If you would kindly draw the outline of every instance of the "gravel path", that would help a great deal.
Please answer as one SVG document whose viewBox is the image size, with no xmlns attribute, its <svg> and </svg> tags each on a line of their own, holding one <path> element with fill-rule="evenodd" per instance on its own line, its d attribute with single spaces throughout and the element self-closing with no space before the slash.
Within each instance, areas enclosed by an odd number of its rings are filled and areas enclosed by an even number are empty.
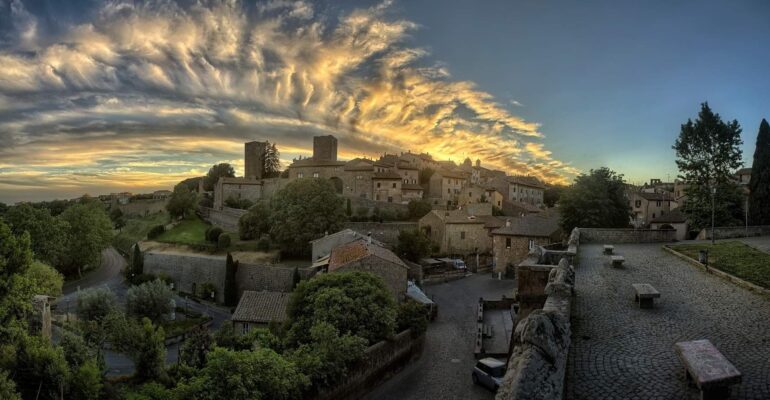
<svg viewBox="0 0 770 400">
<path fill-rule="evenodd" d="M 571 399 L 698 399 L 699 392 L 685 383 L 683 368 L 673 349 L 675 342 L 707 338 L 743 373 L 743 383 L 733 388 L 732 395 L 735 399 L 770 399 L 770 299 L 761 296 L 706 273 L 662 250 L 659 244 L 635 244 L 631 245 L 615 245 L 615 252 L 626 257 L 626 266 L 620 270 L 608 267 L 600 245 L 583 245 L 580 249 L 579 264 L 576 269 L 576 296 L 572 319 L 573 341 L 568 364 L 567 397 Z M 653 309 L 639 309 L 634 302 L 632 283 L 650 283 L 662 293 Z"/>
<path fill-rule="evenodd" d="M 438 305 L 438 318 L 429 325 L 423 354 L 419 360 L 411 364 L 399 373 L 369 394 L 366 398 L 372 400 L 422 400 L 429 399 L 452 400 L 493 399 L 494 393 L 472 383 L 471 372 L 475 363 L 473 352 L 478 297 L 498 299 L 503 295 L 511 296 L 515 283 L 511 280 L 498 281 L 492 274 L 473 275 L 456 281 L 427 287 L 426 292 Z"/>
</svg>

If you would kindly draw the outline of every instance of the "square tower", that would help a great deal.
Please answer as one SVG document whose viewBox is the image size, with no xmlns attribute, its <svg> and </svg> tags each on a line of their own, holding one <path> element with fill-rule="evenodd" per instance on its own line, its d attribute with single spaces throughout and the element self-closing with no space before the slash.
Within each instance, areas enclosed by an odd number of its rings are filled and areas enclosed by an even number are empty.
<svg viewBox="0 0 770 400">
<path fill-rule="evenodd" d="M 244 177 L 247 179 L 263 179 L 264 167 L 265 160 L 264 160 L 266 148 L 268 144 L 267 142 L 252 141 L 245 143 L 245 170 Z"/>
<path fill-rule="evenodd" d="M 313 139 L 313 160 L 320 161 L 337 161 L 337 139 L 331 135 L 326 136 L 315 136 Z"/>
</svg>

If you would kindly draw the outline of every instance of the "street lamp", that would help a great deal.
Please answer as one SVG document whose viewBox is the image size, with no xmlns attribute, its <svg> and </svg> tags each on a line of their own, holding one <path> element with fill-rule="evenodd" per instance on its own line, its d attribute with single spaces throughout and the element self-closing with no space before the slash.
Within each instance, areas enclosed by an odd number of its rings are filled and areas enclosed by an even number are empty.
<svg viewBox="0 0 770 400">
<path fill-rule="evenodd" d="M 716 190 L 716 185 L 714 184 L 711 189 L 712 201 L 712 222 L 711 220 L 712 230 L 711 234 L 712 238 L 712 245 L 716 244 L 715 243 L 715 197 L 717 189 Z"/>
</svg>

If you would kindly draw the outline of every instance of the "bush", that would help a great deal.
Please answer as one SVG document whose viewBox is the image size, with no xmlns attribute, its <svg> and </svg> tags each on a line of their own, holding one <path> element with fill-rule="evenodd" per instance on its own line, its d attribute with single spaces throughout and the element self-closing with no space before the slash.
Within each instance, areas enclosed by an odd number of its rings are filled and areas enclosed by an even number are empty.
<svg viewBox="0 0 770 400">
<path fill-rule="evenodd" d="M 211 292 L 212 293 L 213 291 L 214 295 L 214 299 L 216 299 L 217 290 L 216 286 L 211 283 L 206 282 L 201 285 L 200 285 L 198 294 L 199 298 L 208 300 L 212 300 Z"/>
<path fill-rule="evenodd" d="M 102 288 L 87 289 L 80 292 L 77 299 L 77 306 L 76 311 L 79 319 L 84 321 L 101 320 L 116 308 L 116 300 L 115 296 L 110 289 L 102 287 Z"/>
<path fill-rule="evenodd" d="M 386 221 L 393 221 L 397 219 L 397 212 L 394 210 L 387 208 L 380 210 L 380 219 Z"/>
<path fill-rule="evenodd" d="M 421 218 L 431 211 L 432 207 L 428 201 L 424 200 L 411 200 L 408 204 L 409 219 L 417 220 Z"/>
<path fill-rule="evenodd" d="M 220 249 L 224 249 L 228 248 L 231 244 L 231 240 L 230 235 L 226 233 L 223 233 L 218 236 L 217 243 L 217 247 Z"/>
<path fill-rule="evenodd" d="M 163 320 L 172 310 L 171 306 L 172 292 L 165 282 L 157 279 L 155 281 L 144 283 L 138 286 L 133 287 L 128 290 L 126 307 L 128 314 L 137 317 L 146 317 L 155 322 Z"/>
<path fill-rule="evenodd" d="M 163 225 L 157 225 L 153 227 L 152 227 L 148 233 L 147 234 L 147 238 L 151 240 L 156 238 L 165 232 L 165 226 Z"/>
<path fill-rule="evenodd" d="M 266 238 L 262 238 L 257 242 L 256 249 L 262 251 L 269 251 L 270 249 L 270 240 Z"/>
<path fill-rule="evenodd" d="M 369 211 L 368 207 L 360 206 L 356 208 L 356 212 L 355 214 L 358 220 L 363 221 L 365 221 L 368 217 Z"/>
<path fill-rule="evenodd" d="M 397 316 L 397 328 L 399 332 L 403 331 L 407 329 L 411 329 L 411 333 L 413 337 L 417 337 L 426 331 L 427 327 L 428 315 L 427 311 L 424 305 L 412 300 L 407 300 L 399 305 Z"/>
<path fill-rule="evenodd" d="M 212 227 L 206 231 L 205 237 L 207 241 L 215 243 L 217 242 L 219 237 L 223 232 L 222 228 L 216 227 Z"/>
<path fill-rule="evenodd" d="M 431 250 L 431 240 L 422 230 L 418 229 L 406 230 L 399 232 L 396 251 L 398 255 L 414 262 L 419 262 L 420 259 L 429 255 Z"/>
</svg>

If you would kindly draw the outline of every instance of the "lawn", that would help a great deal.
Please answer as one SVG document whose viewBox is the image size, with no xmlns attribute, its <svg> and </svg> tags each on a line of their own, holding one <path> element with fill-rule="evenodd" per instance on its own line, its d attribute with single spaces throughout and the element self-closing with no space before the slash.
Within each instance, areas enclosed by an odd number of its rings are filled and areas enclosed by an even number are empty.
<svg viewBox="0 0 770 400">
<path fill-rule="evenodd" d="M 154 226 L 168 223 L 168 214 L 164 213 L 156 213 L 144 217 L 126 218 L 126 226 L 122 228 L 118 234 L 113 238 L 113 245 L 124 252 L 128 253 L 132 245 L 138 241 L 143 240 L 146 236 L 150 229 Z"/>
<path fill-rule="evenodd" d="M 211 243 L 206 242 L 205 237 L 205 232 L 210 226 L 196 216 L 193 216 L 183 221 L 170 230 L 165 232 L 155 239 L 156 241 L 168 243 L 181 244 L 197 246 L 201 245 L 206 246 L 211 246 Z"/>
<path fill-rule="evenodd" d="M 698 261 L 698 251 L 703 250 L 709 250 L 709 265 L 749 282 L 770 289 L 770 254 L 765 253 L 738 241 L 719 242 L 713 246 L 709 244 L 692 244 L 672 245 L 671 248 L 693 259 Z"/>
</svg>

